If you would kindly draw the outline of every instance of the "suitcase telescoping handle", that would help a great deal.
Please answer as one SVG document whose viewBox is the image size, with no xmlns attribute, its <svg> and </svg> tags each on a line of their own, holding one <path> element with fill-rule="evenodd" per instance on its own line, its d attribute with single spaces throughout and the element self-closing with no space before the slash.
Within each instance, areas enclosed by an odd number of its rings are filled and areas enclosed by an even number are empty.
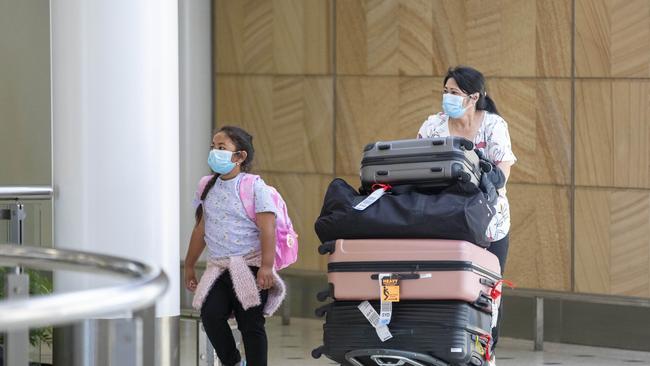
<svg viewBox="0 0 650 366">
<path fill-rule="evenodd" d="M 411 280 L 418 279 L 422 278 L 421 274 L 415 273 L 410 273 L 406 274 L 392 274 L 391 277 L 394 278 L 401 280 Z M 373 280 L 378 280 L 379 278 L 379 274 L 373 274 L 369 277 Z"/>
</svg>

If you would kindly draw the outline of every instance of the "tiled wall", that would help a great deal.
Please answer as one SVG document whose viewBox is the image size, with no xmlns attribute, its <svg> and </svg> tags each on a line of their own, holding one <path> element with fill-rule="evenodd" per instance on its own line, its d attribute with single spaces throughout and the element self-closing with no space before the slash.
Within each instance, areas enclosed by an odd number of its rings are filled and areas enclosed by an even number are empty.
<svg viewBox="0 0 650 366">
<path fill-rule="evenodd" d="M 575 285 L 576 291 L 650 297 L 650 128 L 648 119 L 650 114 L 650 1 L 630 0 L 576 0 L 575 39 L 576 104 L 575 175 Z"/>
<path fill-rule="evenodd" d="M 315 252 L 318 242 L 312 228 L 328 183 L 336 175 L 355 181 L 363 145 L 374 140 L 414 137 L 426 116 L 439 110 L 443 77 L 449 65 L 468 64 L 482 71 L 488 79 L 488 90 L 509 125 L 517 160 L 507 189 L 512 208 L 511 246 L 506 275 L 521 287 L 650 297 L 650 125 L 650 0 L 215 0 L 214 14 L 216 125 L 238 124 L 254 134 L 258 171 L 285 196 L 301 236 L 301 258 L 296 268 L 323 271 L 326 260 Z"/>
</svg>

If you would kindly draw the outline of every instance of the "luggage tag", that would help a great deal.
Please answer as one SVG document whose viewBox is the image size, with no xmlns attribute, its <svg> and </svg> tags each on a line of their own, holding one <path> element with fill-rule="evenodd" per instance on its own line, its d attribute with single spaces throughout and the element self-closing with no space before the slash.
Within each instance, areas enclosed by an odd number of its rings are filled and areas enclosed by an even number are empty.
<svg viewBox="0 0 650 366">
<path fill-rule="evenodd" d="M 352 207 L 356 210 L 362 211 L 364 210 L 375 202 L 385 194 L 389 190 L 392 188 L 390 185 L 384 184 L 376 184 L 371 188 L 375 189 L 371 194 L 362 201 L 355 206 Z"/>
<path fill-rule="evenodd" d="M 400 302 L 400 280 L 398 276 L 393 276 L 395 277 L 389 275 L 389 277 L 384 277 L 381 282 L 383 301 L 390 302 Z"/>
<path fill-rule="evenodd" d="M 363 314 L 370 323 L 375 329 L 378 336 L 382 342 L 384 342 L 393 337 L 389 330 L 387 325 L 379 325 L 379 315 L 368 301 L 364 301 L 358 305 L 358 308 Z"/>
<path fill-rule="evenodd" d="M 393 274 L 379 274 L 378 277 L 380 288 L 380 307 L 379 324 L 383 325 L 387 325 L 390 323 L 392 315 L 392 302 L 399 302 L 399 278 L 391 276 Z"/>
</svg>

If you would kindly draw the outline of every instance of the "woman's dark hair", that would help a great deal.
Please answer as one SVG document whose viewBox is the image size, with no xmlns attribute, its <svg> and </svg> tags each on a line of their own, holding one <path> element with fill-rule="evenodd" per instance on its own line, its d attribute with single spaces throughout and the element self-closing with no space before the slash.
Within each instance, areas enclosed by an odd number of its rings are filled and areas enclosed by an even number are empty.
<svg viewBox="0 0 650 366">
<path fill-rule="evenodd" d="M 233 126 L 224 126 L 214 131 L 213 136 L 223 131 L 234 144 L 238 153 L 244 150 L 247 154 L 246 159 L 241 163 L 240 168 L 242 172 L 250 172 L 255 152 L 253 145 L 253 136 L 241 128 Z M 218 173 L 214 173 L 212 177 L 206 185 L 200 197 L 201 201 L 205 200 L 208 193 L 215 184 L 219 175 Z M 203 210 L 202 203 L 197 208 L 195 213 L 196 223 L 197 225 L 202 218 Z"/>
<path fill-rule="evenodd" d="M 456 82 L 461 90 L 468 95 L 476 93 L 479 93 L 479 98 L 476 103 L 476 110 L 485 110 L 494 114 L 499 114 L 494 102 L 487 94 L 484 76 L 476 69 L 466 66 L 456 66 L 458 67 L 449 68 L 443 82 L 443 87 L 449 79 L 453 78 Z"/>
</svg>

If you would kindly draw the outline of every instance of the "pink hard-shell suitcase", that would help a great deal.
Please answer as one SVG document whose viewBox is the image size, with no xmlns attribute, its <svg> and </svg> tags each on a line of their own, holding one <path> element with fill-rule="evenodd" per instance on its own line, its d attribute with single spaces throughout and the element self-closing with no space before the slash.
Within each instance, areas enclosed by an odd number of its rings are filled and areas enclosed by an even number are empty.
<svg viewBox="0 0 650 366">
<path fill-rule="evenodd" d="M 328 274 L 329 290 L 319 294 L 319 299 L 323 300 L 328 296 L 338 300 L 378 300 L 380 296 L 379 274 L 390 274 L 400 279 L 399 300 L 463 300 L 491 312 L 493 299 L 499 304 L 501 287 L 500 265 L 496 256 L 486 250 L 466 241 L 422 239 L 374 239 L 352 240 L 339 239 L 335 242 L 325 243 L 318 248 L 321 254 L 329 253 Z"/>
</svg>

